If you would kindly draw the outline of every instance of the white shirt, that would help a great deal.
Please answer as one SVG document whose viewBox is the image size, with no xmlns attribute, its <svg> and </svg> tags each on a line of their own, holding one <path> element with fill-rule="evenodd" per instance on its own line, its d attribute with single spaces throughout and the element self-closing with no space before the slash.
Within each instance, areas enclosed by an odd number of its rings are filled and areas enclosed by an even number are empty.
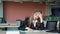
<svg viewBox="0 0 60 34">
<path fill-rule="evenodd" d="M 35 28 L 36 27 L 36 23 L 39 22 L 37 20 L 33 20 L 33 24 Z"/>
</svg>

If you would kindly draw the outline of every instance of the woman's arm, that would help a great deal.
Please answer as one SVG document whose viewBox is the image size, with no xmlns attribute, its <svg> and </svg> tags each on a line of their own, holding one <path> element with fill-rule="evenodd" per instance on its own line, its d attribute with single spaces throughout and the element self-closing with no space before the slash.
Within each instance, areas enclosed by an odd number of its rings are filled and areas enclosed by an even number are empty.
<svg viewBox="0 0 60 34">
<path fill-rule="evenodd" d="M 42 24 L 43 20 L 42 14 L 39 14 L 40 21 Z"/>
<path fill-rule="evenodd" d="M 29 20 L 28 22 L 29 18 L 27 18 L 29 17 L 25 18 L 24 22 L 26 27 L 25 29 L 29 30 L 33 30 L 32 29 L 28 27 Z"/>
<path fill-rule="evenodd" d="M 37 23 L 36 28 L 38 30 L 44 30 L 44 24 L 42 23 Z"/>
</svg>

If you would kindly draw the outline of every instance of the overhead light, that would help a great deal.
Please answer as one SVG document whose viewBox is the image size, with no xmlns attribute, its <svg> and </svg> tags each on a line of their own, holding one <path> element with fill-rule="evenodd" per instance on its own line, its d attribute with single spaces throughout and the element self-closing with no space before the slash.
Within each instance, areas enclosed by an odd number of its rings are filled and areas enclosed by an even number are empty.
<svg viewBox="0 0 60 34">
<path fill-rule="evenodd" d="M 33 1 L 31 0 L 21 0 L 24 1 Z"/>
<path fill-rule="evenodd" d="M 33 0 L 33 2 L 40 2 L 42 0 Z"/>
</svg>

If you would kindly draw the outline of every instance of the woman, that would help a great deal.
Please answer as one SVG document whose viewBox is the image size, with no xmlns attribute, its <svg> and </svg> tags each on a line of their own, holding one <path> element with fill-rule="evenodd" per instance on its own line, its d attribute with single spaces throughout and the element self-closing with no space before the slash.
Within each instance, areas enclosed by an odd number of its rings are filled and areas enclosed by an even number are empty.
<svg viewBox="0 0 60 34">
<path fill-rule="evenodd" d="M 39 10 L 37 10 L 33 13 L 32 14 L 29 18 L 30 19 L 25 19 L 25 23 L 28 28 L 30 29 L 37 30 L 41 30 L 39 29 L 43 30 L 44 28 L 43 20 L 42 16 L 42 12 Z"/>
</svg>

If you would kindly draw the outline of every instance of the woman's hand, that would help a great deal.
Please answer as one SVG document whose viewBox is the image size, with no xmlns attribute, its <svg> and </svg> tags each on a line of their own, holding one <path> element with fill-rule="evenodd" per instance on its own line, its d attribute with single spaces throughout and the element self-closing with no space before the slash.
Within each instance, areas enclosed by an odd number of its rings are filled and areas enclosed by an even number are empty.
<svg viewBox="0 0 60 34">
<path fill-rule="evenodd" d="M 34 30 L 28 27 L 24 28 L 28 30 L 29 31 L 31 31 Z"/>
<path fill-rule="evenodd" d="M 43 19 L 42 14 L 39 15 L 39 17 L 42 24 Z"/>
</svg>

